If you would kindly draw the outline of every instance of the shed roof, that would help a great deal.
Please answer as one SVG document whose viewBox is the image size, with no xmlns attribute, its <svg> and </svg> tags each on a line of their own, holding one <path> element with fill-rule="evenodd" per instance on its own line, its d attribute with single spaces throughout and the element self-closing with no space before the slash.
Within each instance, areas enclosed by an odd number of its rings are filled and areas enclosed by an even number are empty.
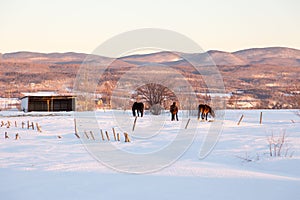
<svg viewBox="0 0 300 200">
<path fill-rule="evenodd" d="M 22 95 L 21 99 L 25 98 L 26 97 L 56 97 L 71 96 L 75 96 L 74 94 L 70 93 L 63 93 L 49 92 L 45 91 L 47 92 L 36 92 L 32 93 L 26 92 L 21 93 Z"/>
</svg>

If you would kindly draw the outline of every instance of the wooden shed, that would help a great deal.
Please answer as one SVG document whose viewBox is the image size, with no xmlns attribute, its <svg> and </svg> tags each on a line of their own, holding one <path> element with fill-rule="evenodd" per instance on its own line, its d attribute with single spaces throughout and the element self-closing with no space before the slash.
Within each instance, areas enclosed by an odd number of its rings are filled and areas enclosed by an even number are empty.
<svg viewBox="0 0 300 200">
<path fill-rule="evenodd" d="M 71 94 L 59 94 L 52 92 L 38 92 L 36 93 L 23 93 L 24 96 L 21 99 L 21 110 L 25 112 L 38 111 L 43 111 L 47 112 L 54 111 L 75 111 L 75 96 Z"/>
</svg>

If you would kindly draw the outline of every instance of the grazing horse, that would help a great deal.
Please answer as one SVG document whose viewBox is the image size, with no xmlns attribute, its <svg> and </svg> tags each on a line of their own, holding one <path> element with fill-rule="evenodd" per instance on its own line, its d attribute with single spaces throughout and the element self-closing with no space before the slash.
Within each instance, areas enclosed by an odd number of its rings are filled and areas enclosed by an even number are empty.
<svg viewBox="0 0 300 200">
<path fill-rule="evenodd" d="M 136 116 L 136 112 L 135 112 L 137 109 L 137 117 L 138 115 L 138 118 L 140 113 L 142 118 L 143 116 L 144 108 L 144 104 L 140 102 L 138 103 L 139 102 L 134 102 L 133 106 L 132 107 L 132 112 L 134 117 Z"/>
<path fill-rule="evenodd" d="M 200 104 L 198 107 L 198 121 L 200 118 L 200 114 L 201 112 L 201 117 L 203 121 L 205 119 L 207 121 L 208 112 L 212 117 L 215 117 L 215 114 L 211 107 L 205 104 Z"/>
</svg>

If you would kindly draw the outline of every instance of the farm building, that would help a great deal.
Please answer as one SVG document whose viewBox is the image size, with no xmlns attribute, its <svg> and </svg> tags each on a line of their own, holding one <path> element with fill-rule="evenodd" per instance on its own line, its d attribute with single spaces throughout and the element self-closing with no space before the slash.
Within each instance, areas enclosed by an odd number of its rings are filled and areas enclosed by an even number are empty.
<svg viewBox="0 0 300 200">
<path fill-rule="evenodd" d="M 48 112 L 53 111 L 74 111 L 75 109 L 75 96 L 71 94 L 59 94 L 52 92 L 39 92 L 35 93 L 23 93 L 24 96 L 21 99 L 21 110 L 25 112 L 38 111 L 44 111 Z"/>
</svg>

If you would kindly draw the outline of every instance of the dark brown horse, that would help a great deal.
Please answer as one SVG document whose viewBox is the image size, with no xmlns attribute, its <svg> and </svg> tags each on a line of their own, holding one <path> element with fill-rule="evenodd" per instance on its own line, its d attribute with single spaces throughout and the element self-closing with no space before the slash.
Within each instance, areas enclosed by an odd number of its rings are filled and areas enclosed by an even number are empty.
<svg viewBox="0 0 300 200">
<path fill-rule="evenodd" d="M 132 112 L 134 117 L 136 116 L 136 112 L 134 111 L 137 111 L 137 115 L 138 117 L 140 113 L 142 118 L 143 116 L 144 108 L 144 104 L 140 102 L 138 103 L 139 102 L 134 102 L 133 106 L 132 107 Z"/>
<path fill-rule="evenodd" d="M 201 112 L 201 117 L 203 121 L 205 119 L 207 122 L 207 117 L 209 113 L 212 117 L 215 117 L 215 114 L 211 107 L 205 104 L 200 104 L 198 107 L 198 121 L 200 118 L 200 114 Z"/>
</svg>

